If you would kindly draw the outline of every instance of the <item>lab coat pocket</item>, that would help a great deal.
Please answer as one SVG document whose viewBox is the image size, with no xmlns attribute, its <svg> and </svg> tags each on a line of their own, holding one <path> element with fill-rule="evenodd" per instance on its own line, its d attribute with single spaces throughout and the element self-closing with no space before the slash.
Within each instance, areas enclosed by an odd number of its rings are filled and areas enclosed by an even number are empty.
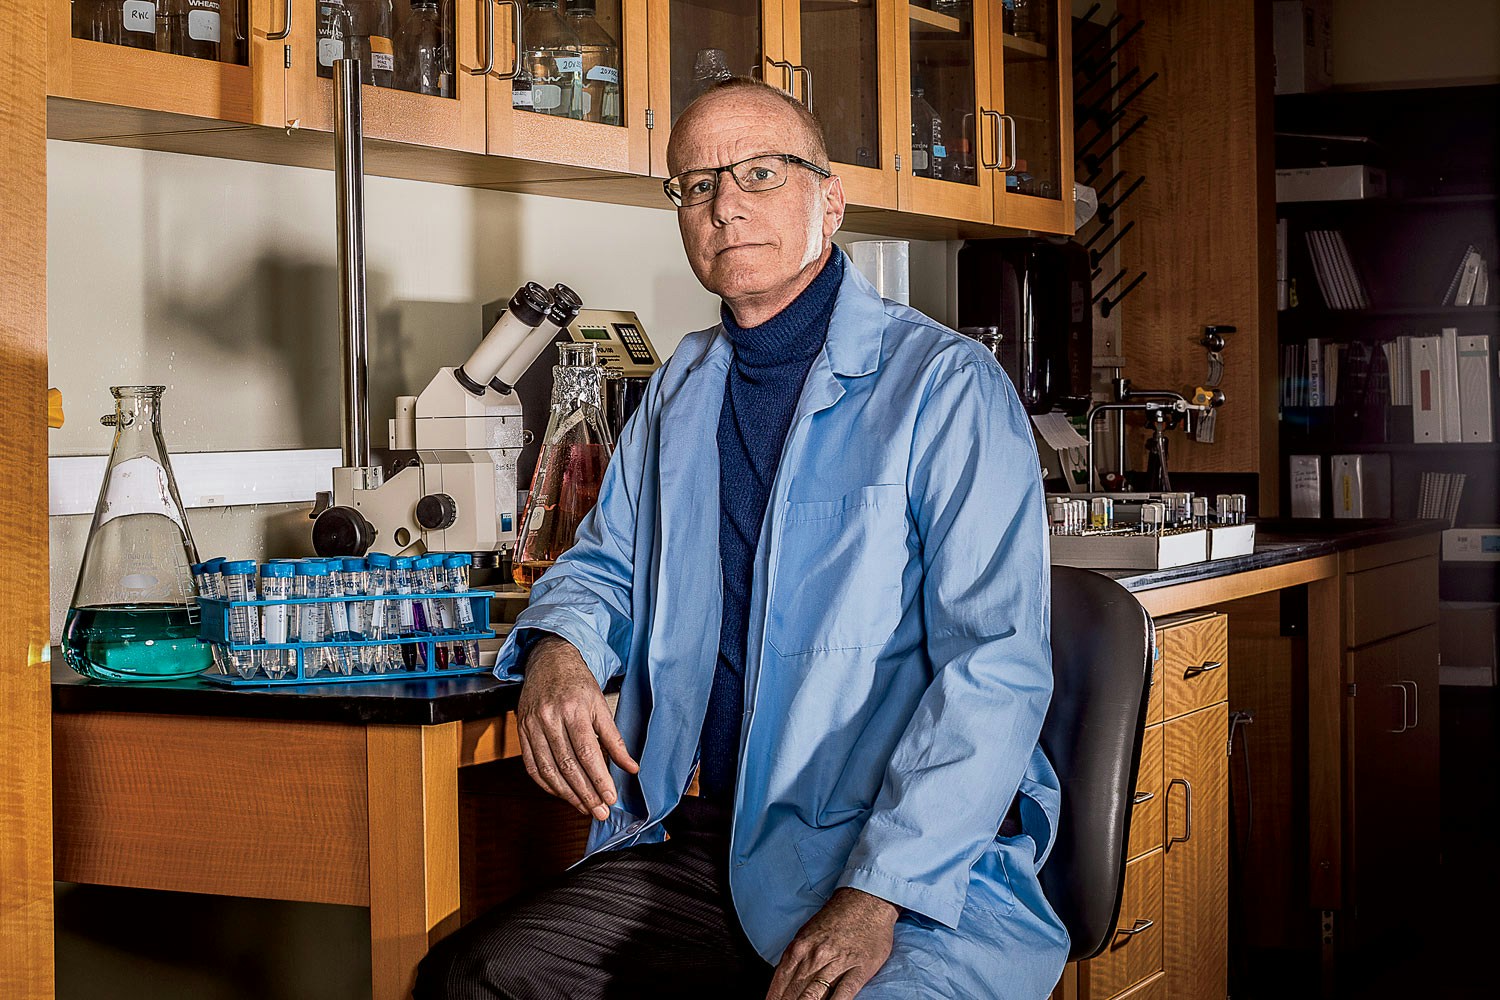
<svg viewBox="0 0 1500 1000">
<path fill-rule="evenodd" d="M 967 897 L 965 907 L 974 907 L 1004 916 L 1009 914 L 1016 908 L 1017 898 L 1011 875 L 1011 869 L 1018 855 L 1024 853 L 1029 857 L 1034 851 L 1034 843 L 1025 834 L 1012 837 L 998 838 L 988 845 L 971 870 Z"/>
<path fill-rule="evenodd" d="M 782 507 L 779 547 L 768 617 L 767 639 L 780 655 L 789 656 L 821 650 L 848 649 L 883 644 L 893 635 L 902 613 L 902 577 L 907 559 L 907 495 L 903 484 L 862 486 L 833 501 L 789 502 Z"/>
<path fill-rule="evenodd" d="M 863 823 L 849 822 L 836 827 L 818 830 L 796 844 L 796 850 L 809 886 L 817 895 L 826 900 L 831 896 L 862 828 Z"/>
</svg>

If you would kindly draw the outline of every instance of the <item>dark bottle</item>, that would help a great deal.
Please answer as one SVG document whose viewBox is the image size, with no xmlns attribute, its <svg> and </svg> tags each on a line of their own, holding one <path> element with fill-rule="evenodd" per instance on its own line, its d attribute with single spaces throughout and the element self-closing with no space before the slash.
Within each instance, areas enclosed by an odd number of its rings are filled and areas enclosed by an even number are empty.
<svg viewBox="0 0 1500 1000">
<path fill-rule="evenodd" d="M 393 86 L 395 59 L 392 38 L 392 0 L 344 0 L 350 19 L 350 34 L 346 51 L 347 56 L 359 60 L 361 65 L 360 74 L 363 83 L 384 87 Z"/>
<path fill-rule="evenodd" d="M 109 0 L 101 5 L 119 10 L 120 31 L 118 42 L 126 46 L 153 50 L 158 47 L 157 35 L 158 5 L 150 0 Z M 112 20 L 114 15 L 111 9 L 109 16 Z"/>
<path fill-rule="evenodd" d="M 220 55 L 222 17 L 221 0 L 163 0 L 161 15 L 162 22 L 160 34 L 165 41 L 167 51 L 196 58 L 218 60 Z"/>
</svg>

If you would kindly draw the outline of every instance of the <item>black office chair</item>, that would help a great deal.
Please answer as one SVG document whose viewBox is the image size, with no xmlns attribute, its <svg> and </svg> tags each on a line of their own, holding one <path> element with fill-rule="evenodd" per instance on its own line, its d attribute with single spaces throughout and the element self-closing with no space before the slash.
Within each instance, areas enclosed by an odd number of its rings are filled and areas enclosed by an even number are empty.
<svg viewBox="0 0 1500 1000">
<path fill-rule="evenodd" d="M 1154 633 L 1148 614 L 1130 593 L 1106 576 L 1072 567 L 1052 568 L 1052 640 L 1054 691 L 1040 740 L 1061 781 L 1061 805 L 1057 837 L 1040 879 L 1045 894 L 1070 934 L 1070 960 L 1085 960 L 1101 953 L 1115 935 L 1123 890 L 1130 814 L 1138 772 L 1152 669 Z"/>
</svg>

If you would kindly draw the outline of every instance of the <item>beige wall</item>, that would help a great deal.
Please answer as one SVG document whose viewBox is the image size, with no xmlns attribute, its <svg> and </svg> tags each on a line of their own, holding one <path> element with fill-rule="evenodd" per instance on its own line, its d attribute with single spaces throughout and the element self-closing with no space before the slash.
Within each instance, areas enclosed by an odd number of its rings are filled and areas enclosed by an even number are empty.
<svg viewBox="0 0 1500 1000">
<path fill-rule="evenodd" d="M 1500 82 L 1500 3 L 1495 0 L 1432 0 L 1415 4 L 1407 0 L 1332 0 L 1333 76 L 1338 87 L 1431 86 L 1452 83 Z"/>
<path fill-rule="evenodd" d="M 68 420 L 49 440 L 52 455 L 104 454 L 111 437 L 96 419 L 112 408 L 109 385 L 164 383 L 164 438 L 173 452 L 338 447 L 340 386 L 334 192 L 331 172 L 56 141 L 48 143 L 48 307 L 50 384 L 62 390 Z M 687 266 L 671 211 L 611 206 L 372 177 L 366 188 L 372 438 L 381 446 L 395 395 L 420 391 L 436 367 L 461 360 L 480 334 L 481 304 L 509 295 L 523 280 L 566 281 L 591 305 L 634 309 L 664 355 L 688 332 L 717 322 L 718 300 L 700 287 Z M 189 518 L 201 554 L 293 555 L 310 542 L 304 507 L 194 510 Z M 62 625 L 87 533 L 88 516 L 51 518 L 53 639 Z M 948 246 L 938 243 L 913 246 L 913 303 L 940 319 L 948 314 Z"/>
</svg>

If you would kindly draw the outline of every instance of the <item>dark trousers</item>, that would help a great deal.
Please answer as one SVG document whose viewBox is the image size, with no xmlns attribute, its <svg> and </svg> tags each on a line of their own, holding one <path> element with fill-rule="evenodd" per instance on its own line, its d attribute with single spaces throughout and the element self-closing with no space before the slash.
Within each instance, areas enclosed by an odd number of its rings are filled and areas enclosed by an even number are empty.
<svg viewBox="0 0 1500 1000">
<path fill-rule="evenodd" d="M 497 907 L 435 946 L 419 967 L 414 1000 L 609 1000 L 653 997 L 710 997 L 716 1000 L 763 999 L 773 971 L 746 939 L 733 908 L 728 881 L 729 811 L 697 798 L 687 798 L 667 820 L 669 841 L 596 854 L 542 889 Z"/>
</svg>

